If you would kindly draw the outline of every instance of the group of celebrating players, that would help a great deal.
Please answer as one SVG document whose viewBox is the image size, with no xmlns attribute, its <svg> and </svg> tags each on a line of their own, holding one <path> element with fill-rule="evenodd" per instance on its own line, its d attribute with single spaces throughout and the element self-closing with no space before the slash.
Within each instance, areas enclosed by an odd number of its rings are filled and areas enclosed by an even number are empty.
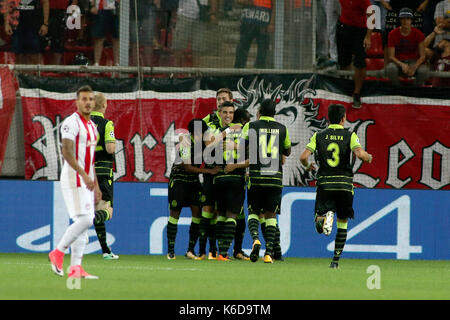
<svg viewBox="0 0 450 320">
<path fill-rule="evenodd" d="M 289 156 L 291 145 L 287 128 L 274 120 L 276 103 L 269 99 L 262 102 L 255 121 L 250 122 L 252 116 L 247 110 L 234 107 L 232 92 L 228 88 L 218 89 L 216 96 L 217 110 L 202 119 L 194 119 L 189 122 L 188 133 L 180 138 L 178 157 L 172 168 L 169 184 L 168 196 L 170 213 L 167 229 L 168 259 L 175 259 L 175 243 L 178 220 L 183 207 L 191 207 L 192 219 L 189 232 L 189 241 L 186 257 L 196 260 L 208 259 L 212 260 L 227 261 L 231 259 L 228 253 L 234 240 L 233 256 L 235 259 L 257 261 L 261 245 L 259 234 L 260 224 L 266 247 L 264 262 L 272 263 L 274 259 L 281 260 L 280 234 L 276 217 L 280 210 L 282 183 L 282 157 Z M 253 241 L 252 250 L 249 257 L 241 248 L 246 228 L 244 205 L 246 192 L 248 196 L 248 225 Z M 250 161 L 252 132 L 263 132 L 267 133 L 256 137 L 255 143 L 258 147 L 256 161 Z M 199 255 L 195 254 L 194 249 L 198 239 L 199 245 Z M 206 246 L 209 238 L 209 254 L 206 256 Z"/>
<path fill-rule="evenodd" d="M 189 244 L 185 255 L 188 259 L 230 261 L 229 251 L 234 239 L 233 258 L 257 262 L 261 250 L 260 227 L 265 243 L 264 263 L 272 263 L 277 260 L 283 261 L 277 217 L 280 211 L 283 182 L 282 164 L 292 151 L 287 127 L 275 120 L 276 102 L 268 99 L 261 102 L 254 121 L 248 110 L 234 107 L 232 92 L 224 87 L 216 92 L 217 110 L 202 119 L 194 119 L 189 122 L 187 134 L 181 136 L 177 159 L 174 163 L 170 177 L 168 198 L 170 211 L 167 232 L 168 251 L 167 258 L 171 260 L 175 259 L 175 243 L 178 220 L 183 207 L 191 207 L 192 219 L 189 231 Z M 309 163 L 308 159 L 313 153 L 319 166 L 317 174 L 317 193 L 314 216 L 317 233 L 331 234 L 335 213 L 337 216 L 337 229 L 334 254 L 330 267 L 336 269 L 346 241 L 348 219 L 354 217 L 353 204 L 353 188 L 352 153 L 362 161 L 371 162 L 373 157 L 363 149 L 356 134 L 344 129 L 346 111 L 344 105 L 330 105 L 328 109 L 329 127 L 313 135 L 299 159 L 306 170 L 317 170 L 315 163 Z M 248 208 L 247 226 L 253 242 L 249 257 L 241 248 L 246 228 L 244 205 L 246 192 Z M 194 247 L 199 241 L 199 254 L 195 254 Z M 206 245 L 209 238 L 209 254 L 206 256 Z"/>
<path fill-rule="evenodd" d="M 230 262 L 229 250 L 234 240 L 233 259 L 256 261 L 260 258 L 261 243 L 260 228 L 265 244 L 264 263 L 271 263 L 283 260 L 280 242 L 280 230 L 277 223 L 277 215 L 280 211 L 283 182 L 283 163 L 291 152 L 291 143 L 287 128 L 275 120 L 276 102 L 268 98 L 261 102 L 256 113 L 256 120 L 251 121 L 252 116 L 246 109 L 235 108 L 232 92 L 224 87 L 216 92 L 217 110 L 202 119 L 194 119 L 189 122 L 187 133 L 180 135 L 178 153 L 172 168 L 168 186 L 169 216 L 167 228 L 168 259 L 175 259 L 175 244 L 178 220 L 183 207 L 190 207 L 192 214 L 186 258 L 197 260 L 211 259 Z M 63 277 L 63 262 L 66 249 L 71 248 L 71 263 L 68 277 L 95 279 L 99 277 L 88 274 L 81 266 L 89 227 L 95 226 L 105 259 L 111 260 L 119 258 L 107 247 L 105 221 L 111 219 L 113 211 L 112 206 L 113 165 L 115 149 L 114 124 L 104 117 L 107 103 L 103 95 L 97 94 L 88 86 L 83 86 L 77 92 L 77 111 L 65 119 L 61 126 L 62 150 L 64 161 L 60 182 L 66 207 L 73 222 L 67 229 L 55 249 L 49 253 L 52 271 Z M 330 268 L 338 268 L 338 263 L 346 242 L 348 218 L 354 218 L 353 203 L 353 184 L 352 153 L 364 162 L 372 162 L 372 156 L 363 149 L 356 134 L 344 128 L 347 113 L 343 105 L 333 104 L 328 107 L 329 127 L 314 134 L 299 159 L 305 170 L 317 170 L 317 186 L 314 219 L 317 232 L 330 236 L 335 213 L 337 217 L 337 229 L 334 253 Z M 253 242 L 249 256 L 241 249 L 246 229 L 244 206 L 246 193 L 248 207 L 247 226 Z M 318 167 L 307 160 L 313 154 Z M 199 255 L 193 251 L 199 241 Z M 209 255 L 205 254 L 209 238 Z"/>
</svg>

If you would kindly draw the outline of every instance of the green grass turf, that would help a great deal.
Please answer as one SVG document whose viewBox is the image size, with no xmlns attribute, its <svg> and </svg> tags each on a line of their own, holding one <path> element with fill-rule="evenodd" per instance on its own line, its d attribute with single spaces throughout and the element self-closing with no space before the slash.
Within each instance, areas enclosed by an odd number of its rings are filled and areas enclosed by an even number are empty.
<svg viewBox="0 0 450 320">
<path fill-rule="evenodd" d="M 47 254 L 24 254 L 0 253 L 0 299 L 122 299 L 175 300 L 276 300 L 345 299 L 450 299 L 450 261 L 418 261 L 342 259 L 339 270 L 328 269 L 330 259 L 286 258 L 284 262 L 265 264 L 261 261 L 254 263 L 234 260 L 230 262 L 207 261 L 197 261 L 189 260 L 182 256 L 170 261 L 163 256 L 151 256 L 121 255 L 118 261 L 104 261 L 100 255 L 86 255 L 82 264 L 88 272 L 100 276 L 99 280 L 81 280 L 79 290 L 71 290 L 66 287 L 67 275 L 60 277 L 52 273 L 47 258 Z M 368 290 L 366 281 L 372 274 L 367 273 L 367 268 L 371 265 L 379 266 L 381 274 L 380 289 Z M 66 254 L 65 269 L 69 264 L 70 256 Z"/>
</svg>

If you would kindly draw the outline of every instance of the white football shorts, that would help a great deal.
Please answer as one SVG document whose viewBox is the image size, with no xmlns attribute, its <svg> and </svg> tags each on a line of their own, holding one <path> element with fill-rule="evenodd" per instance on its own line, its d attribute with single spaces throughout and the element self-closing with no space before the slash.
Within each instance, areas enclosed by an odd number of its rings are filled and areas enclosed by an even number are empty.
<svg viewBox="0 0 450 320">
<path fill-rule="evenodd" d="M 82 186 L 77 188 L 73 188 L 61 187 L 62 192 L 65 204 L 69 214 L 69 217 L 72 219 L 77 216 L 82 215 L 91 215 L 93 219 L 95 215 L 94 192 L 87 189 L 83 183 Z"/>
</svg>

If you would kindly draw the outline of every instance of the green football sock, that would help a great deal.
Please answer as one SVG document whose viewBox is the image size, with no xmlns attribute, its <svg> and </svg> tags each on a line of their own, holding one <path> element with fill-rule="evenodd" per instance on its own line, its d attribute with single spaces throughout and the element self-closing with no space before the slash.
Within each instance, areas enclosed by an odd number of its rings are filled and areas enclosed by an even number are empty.
<svg viewBox="0 0 450 320">
<path fill-rule="evenodd" d="M 266 219 L 266 225 L 265 229 L 266 235 L 266 250 L 265 254 L 268 255 L 273 255 L 273 246 L 276 232 L 276 228 L 277 222 L 276 218 L 268 218 L 270 219 Z"/>
<path fill-rule="evenodd" d="M 242 251 L 242 245 L 245 233 L 246 224 L 245 221 L 245 217 L 243 218 L 237 218 L 236 221 L 236 226 L 234 242 L 234 253 L 238 253 Z"/>
<path fill-rule="evenodd" d="M 266 221 L 264 217 L 263 217 L 259 219 L 261 227 L 261 232 L 263 236 L 264 241 L 267 242 L 266 237 Z"/>
<path fill-rule="evenodd" d="M 338 262 L 339 260 L 345 245 L 347 237 L 347 223 L 345 223 L 337 222 L 337 232 L 335 242 L 335 247 L 334 252 L 333 261 Z"/>
<path fill-rule="evenodd" d="M 281 246 L 280 235 L 281 237 L 280 230 L 278 225 L 277 223 L 275 237 L 274 241 L 273 250 L 274 256 L 279 257 L 283 256 L 282 255 L 281 250 Z"/>
<path fill-rule="evenodd" d="M 200 220 L 199 231 L 199 255 L 206 254 L 206 247 L 208 235 L 208 232 L 211 220 L 213 213 L 208 213 L 210 212 L 202 211 L 202 216 Z"/>
<path fill-rule="evenodd" d="M 102 223 L 110 219 L 109 212 L 106 210 L 104 209 L 102 210 L 95 211 L 94 222 L 94 224 L 98 224 Z"/>
<path fill-rule="evenodd" d="M 216 234 L 219 251 L 219 253 L 222 247 L 223 249 L 225 239 L 224 238 L 224 230 L 226 218 L 225 216 L 219 216 L 217 217 L 216 230 Z"/>
<path fill-rule="evenodd" d="M 104 222 L 99 222 L 101 223 L 94 224 L 95 229 L 102 251 L 102 253 L 106 253 L 110 254 L 111 252 L 107 244 L 106 227 Z"/>
<path fill-rule="evenodd" d="M 176 238 L 177 230 L 178 219 L 171 217 L 169 217 L 169 219 L 167 227 L 167 232 L 168 248 L 168 252 L 170 253 L 174 253 L 175 251 L 175 242 Z"/>
<path fill-rule="evenodd" d="M 208 231 L 209 245 L 209 252 L 213 253 L 213 255 L 216 255 L 217 250 L 217 246 L 216 241 L 217 243 L 216 233 L 216 229 L 217 219 L 211 219 Z"/>
<path fill-rule="evenodd" d="M 193 217 L 191 221 L 191 223 L 189 231 L 189 238 L 188 251 L 194 252 L 195 245 L 196 245 L 199 234 L 200 218 L 195 218 Z"/>
<path fill-rule="evenodd" d="M 249 214 L 248 219 L 248 228 L 253 241 L 258 240 L 259 240 L 259 225 L 260 223 L 259 218 L 257 215 L 253 214 Z"/>
<path fill-rule="evenodd" d="M 230 247 L 232 242 L 235 235 L 236 225 L 236 220 L 232 218 L 227 218 L 224 225 L 223 230 L 223 240 L 220 246 L 220 243 L 219 246 L 219 254 L 226 256 Z"/>
</svg>

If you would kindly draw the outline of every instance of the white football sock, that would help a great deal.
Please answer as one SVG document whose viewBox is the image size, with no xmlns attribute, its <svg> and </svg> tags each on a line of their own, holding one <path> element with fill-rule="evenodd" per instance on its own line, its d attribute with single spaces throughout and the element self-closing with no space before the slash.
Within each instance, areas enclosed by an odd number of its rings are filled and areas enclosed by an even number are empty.
<svg viewBox="0 0 450 320">
<path fill-rule="evenodd" d="M 82 234 L 88 230 L 93 224 L 93 215 L 79 215 L 74 218 L 74 223 L 71 224 L 67 229 L 57 246 L 57 249 L 63 252 L 65 252 L 68 247 Z M 86 237 L 83 237 L 84 242 Z"/>
<path fill-rule="evenodd" d="M 84 252 L 85 248 L 87 244 L 86 237 L 87 239 L 87 231 L 86 229 L 71 245 L 71 266 L 80 265 L 81 265 Z"/>
</svg>

